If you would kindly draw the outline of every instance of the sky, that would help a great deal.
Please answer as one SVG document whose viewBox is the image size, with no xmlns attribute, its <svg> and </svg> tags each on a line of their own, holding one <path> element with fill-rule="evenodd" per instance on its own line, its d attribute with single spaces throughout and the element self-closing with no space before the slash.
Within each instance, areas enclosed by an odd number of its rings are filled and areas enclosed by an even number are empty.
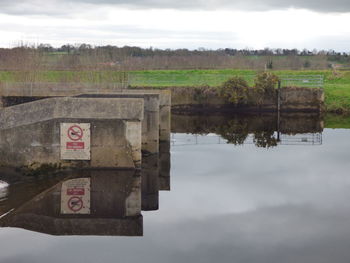
<svg viewBox="0 0 350 263">
<path fill-rule="evenodd" d="M 101 0 L 48 0 L 44 1 L 34 0 L 0 0 L 0 47 L 12 47 L 21 43 L 32 44 L 47 43 L 57 47 L 68 43 L 72 44 L 113 45 L 122 46 L 126 45 L 133 46 L 176 49 L 181 48 L 195 49 L 200 48 L 212 49 L 225 48 L 242 48 L 259 49 L 268 48 L 329 49 L 346 52 L 350 51 L 350 1 L 346 0 L 287 0 L 176 0 Z"/>
</svg>

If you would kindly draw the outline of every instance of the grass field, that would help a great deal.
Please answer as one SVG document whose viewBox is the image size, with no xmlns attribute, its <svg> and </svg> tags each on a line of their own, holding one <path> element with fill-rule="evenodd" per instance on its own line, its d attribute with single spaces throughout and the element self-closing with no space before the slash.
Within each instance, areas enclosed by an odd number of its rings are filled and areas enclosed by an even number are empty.
<svg viewBox="0 0 350 263">
<path fill-rule="evenodd" d="M 253 84 L 256 71 L 250 70 L 236 70 L 228 69 L 226 70 L 163 70 L 141 71 L 133 71 L 129 72 L 129 84 L 132 86 L 150 86 L 155 87 L 184 86 L 192 87 L 209 86 L 218 86 L 232 76 L 241 76 L 245 78 L 251 86 Z M 118 82 L 124 79 L 125 75 L 115 71 L 54 71 L 32 72 L 25 73 L 21 72 L 14 72 L 2 71 L 0 74 L 0 81 L 9 82 L 15 82 L 19 81 L 28 82 L 73 82 L 96 83 L 101 84 L 105 83 Z M 324 76 L 325 101 L 327 110 L 332 111 L 340 110 L 350 112 L 350 71 L 343 71 L 334 75 L 332 71 L 272 71 L 279 76 L 286 75 L 300 76 L 311 75 L 320 75 Z"/>
</svg>

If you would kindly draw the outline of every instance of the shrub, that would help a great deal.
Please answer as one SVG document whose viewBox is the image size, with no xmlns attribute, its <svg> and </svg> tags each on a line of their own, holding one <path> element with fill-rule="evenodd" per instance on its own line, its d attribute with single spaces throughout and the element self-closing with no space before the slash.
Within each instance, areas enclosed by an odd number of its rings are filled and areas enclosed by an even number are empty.
<svg viewBox="0 0 350 263">
<path fill-rule="evenodd" d="M 279 78 L 275 74 L 268 72 L 262 72 L 257 75 L 255 79 L 255 87 L 266 92 L 269 91 L 271 91 L 275 89 L 277 82 L 278 84 Z"/>
<path fill-rule="evenodd" d="M 237 104 L 245 101 L 247 91 L 246 90 L 249 86 L 247 82 L 244 78 L 236 76 L 234 76 L 223 83 L 221 89 L 221 96 L 223 96 L 228 102 Z"/>
</svg>

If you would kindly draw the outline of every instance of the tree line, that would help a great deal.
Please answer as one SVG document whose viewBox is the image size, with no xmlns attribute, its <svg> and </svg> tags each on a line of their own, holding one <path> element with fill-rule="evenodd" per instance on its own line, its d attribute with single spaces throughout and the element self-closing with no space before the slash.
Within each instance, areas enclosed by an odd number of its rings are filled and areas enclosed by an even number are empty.
<svg viewBox="0 0 350 263">
<path fill-rule="evenodd" d="M 211 50 L 212 49 L 199 48 L 194 50 L 184 49 L 169 49 L 145 48 L 130 46 L 119 47 L 110 45 L 100 46 L 94 46 L 87 44 L 83 44 L 75 45 L 67 44 L 60 47 L 54 47 L 49 44 L 41 44 L 34 46 L 24 45 L 8 49 L 0 49 L 0 70 L 106 70 L 110 69 L 115 70 L 142 70 L 165 69 L 219 69 L 228 68 L 251 69 L 262 69 L 266 68 L 273 69 L 325 69 L 334 67 L 337 64 L 345 64 L 350 63 L 350 53 L 346 52 L 337 52 L 333 50 L 324 50 L 272 49 L 268 48 L 262 49 L 238 49 L 230 48 Z"/>
</svg>

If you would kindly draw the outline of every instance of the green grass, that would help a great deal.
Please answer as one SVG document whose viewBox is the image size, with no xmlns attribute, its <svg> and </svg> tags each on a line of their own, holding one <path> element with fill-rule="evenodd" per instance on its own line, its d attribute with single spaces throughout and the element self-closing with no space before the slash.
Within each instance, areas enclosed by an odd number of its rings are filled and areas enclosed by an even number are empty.
<svg viewBox="0 0 350 263">
<path fill-rule="evenodd" d="M 139 71 L 133 71 L 129 72 L 129 83 L 133 86 L 150 86 L 155 87 L 184 86 L 190 87 L 211 86 L 219 86 L 226 80 L 231 77 L 236 75 L 244 77 L 250 85 L 253 85 L 256 71 L 250 70 L 245 70 L 226 69 L 222 70 L 161 70 Z M 51 71 L 31 72 L 27 73 L 19 72 L 0 71 L 0 81 L 8 82 L 27 81 L 36 82 L 64 82 L 103 83 L 119 82 L 123 78 L 119 72 L 113 71 Z M 286 70 L 284 71 L 272 71 L 278 75 L 291 75 L 295 76 L 306 75 L 323 75 L 325 78 L 324 86 L 325 94 L 325 103 L 328 111 L 333 111 L 341 110 L 350 112 L 350 71 L 345 71 L 339 72 L 337 76 L 333 75 L 332 71 L 315 71 L 311 70 L 299 71 Z"/>
<path fill-rule="evenodd" d="M 327 114 L 324 119 L 325 124 L 325 128 L 339 128 L 350 129 L 350 116 L 338 115 L 331 114 Z"/>
</svg>

